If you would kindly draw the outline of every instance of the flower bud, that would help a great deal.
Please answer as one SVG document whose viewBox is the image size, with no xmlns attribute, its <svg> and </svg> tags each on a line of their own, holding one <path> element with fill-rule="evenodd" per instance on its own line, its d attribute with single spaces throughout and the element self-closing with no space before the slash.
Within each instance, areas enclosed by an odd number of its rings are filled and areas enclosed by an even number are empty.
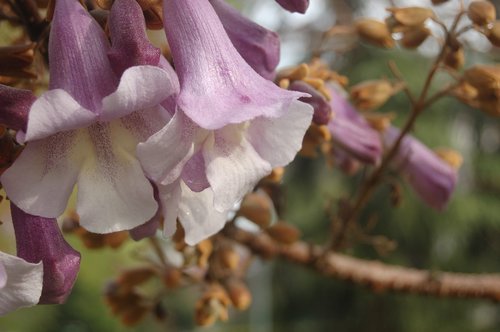
<svg viewBox="0 0 500 332">
<path fill-rule="evenodd" d="M 297 241 L 301 237 L 301 232 L 294 226 L 288 223 L 284 222 L 279 222 L 265 230 L 272 238 L 278 242 L 285 244 L 291 244 Z"/>
<path fill-rule="evenodd" d="M 356 22 L 356 29 L 360 37 L 365 41 L 377 46 L 386 48 L 390 48 L 394 47 L 395 43 L 389 30 L 386 24 L 383 22 L 371 19 L 361 19 Z"/>
<path fill-rule="evenodd" d="M 32 44 L 19 45 L 3 47 L 0 47 L 0 75 L 5 76 L 9 76 L 19 78 L 35 78 L 37 77 L 36 73 L 31 70 L 30 67 L 34 59 L 34 49 L 36 44 L 32 43 Z"/>
<path fill-rule="evenodd" d="M 356 107 L 360 110 L 370 110 L 378 108 L 382 105 L 396 92 L 393 86 L 389 81 L 385 79 L 379 80 L 371 80 L 362 82 L 352 87 L 350 93 Z"/>
<path fill-rule="evenodd" d="M 130 289 L 147 281 L 151 279 L 155 275 L 155 271 L 151 267 L 147 266 L 148 267 L 141 267 L 133 269 L 127 270 L 121 273 L 117 280 L 118 284 L 125 289 Z"/>
<path fill-rule="evenodd" d="M 419 26 L 423 25 L 426 20 L 435 16 L 434 12 L 431 9 L 422 7 L 412 7 L 398 8 L 395 7 L 391 8 L 386 9 L 392 13 L 392 17 L 397 24 L 408 27 Z"/>
<path fill-rule="evenodd" d="M 470 18 L 472 22 L 480 26 L 483 26 L 493 22 L 496 18 L 496 11 L 495 7 L 492 3 L 488 1 L 479 0 L 477 1 L 473 1 L 469 6 L 467 13 L 468 17 Z"/>
<path fill-rule="evenodd" d="M 219 284 L 214 284 L 209 286 L 202 296 L 197 302 L 195 306 L 195 320 L 198 325 L 203 326 L 209 326 L 215 323 L 217 319 L 223 320 L 224 321 L 228 319 L 228 307 L 231 301 L 226 291 Z"/>
<path fill-rule="evenodd" d="M 489 41 L 495 46 L 500 47 L 500 21 L 495 21 L 492 26 L 491 29 L 487 30 L 486 35 Z"/>
<path fill-rule="evenodd" d="M 309 0 L 276 0 L 277 3 L 283 8 L 291 12 L 296 12 L 304 14 L 307 10 L 309 6 Z"/>
<path fill-rule="evenodd" d="M 243 281 L 235 278 L 231 278 L 225 283 L 225 287 L 228 293 L 230 299 L 235 308 L 239 310 L 246 310 L 250 305 L 252 301 L 252 296 L 248 288 Z"/>
<path fill-rule="evenodd" d="M 500 65 L 476 65 L 465 71 L 464 76 L 465 81 L 470 84 L 478 90 L 479 96 L 484 95 L 489 95 L 494 94 L 498 95 L 500 88 Z"/>
<path fill-rule="evenodd" d="M 240 260 L 240 258 L 238 254 L 234 249 L 233 247 L 229 246 L 225 246 L 220 249 L 217 252 L 219 260 L 222 266 L 223 267 L 232 271 L 235 271 L 238 267 Z"/>
<path fill-rule="evenodd" d="M 400 42 L 403 47 L 411 49 L 415 48 L 421 45 L 427 38 L 427 37 L 431 35 L 431 31 L 427 28 L 423 26 L 418 26 L 407 30 L 403 32 L 403 36 Z"/>
<path fill-rule="evenodd" d="M 455 50 L 448 48 L 446 51 L 445 57 L 444 57 L 443 61 L 445 65 L 456 70 L 462 68 L 465 62 L 465 56 L 464 51 L 462 47 L 459 47 Z"/>
</svg>

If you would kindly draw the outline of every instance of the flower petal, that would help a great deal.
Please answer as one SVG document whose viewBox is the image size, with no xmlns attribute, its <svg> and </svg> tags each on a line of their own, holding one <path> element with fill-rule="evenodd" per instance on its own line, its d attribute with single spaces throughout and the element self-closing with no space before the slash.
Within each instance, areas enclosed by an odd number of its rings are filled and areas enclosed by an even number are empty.
<svg viewBox="0 0 500 332">
<path fill-rule="evenodd" d="M 5 286 L 7 282 L 7 274 L 4 266 L 0 260 L 0 290 L 5 287 Z"/>
<path fill-rule="evenodd" d="M 276 0 L 276 2 L 282 6 L 285 9 L 293 13 L 296 12 L 304 14 L 307 10 L 309 6 L 309 0 Z"/>
<path fill-rule="evenodd" d="M 79 136 L 77 131 L 70 131 L 53 135 L 45 139 L 34 141 L 29 143 L 11 167 L 5 171 L 1 177 L 1 181 L 10 200 L 25 211 L 31 214 L 46 217 L 59 217 L 64 211 L 68 200 L 76 181 L 83 155 L 76 145 Z"/>
<path fill-rule="evenodd" d="M 165 237 L 169 237 L 173 235 L 177 228 L 177 219 L 179 212 L 179 204 L 181 197 L 181 193 L 180 180 L 176 180 L 176 181 L 170 184 L 166 185 L 158 185 L 160 205 L 161 205 L 164 219 L 163 234 Z"/>
<path fill-rule="evenodd" d="M 170 77 L 166 71 L 160 68 L 151 66 L 136 66 L 128 69 L 123 73 L 117 90 L 102 100 L 102 112 L 99 119 L 106 121 L 122 117 L 132 112 L 153 107 L 158 105 L 170 96 L 176 93 L 176 87 L 175 78 Z"/>
<path fill-rule="evenodd" d="M 194 245 L 203 240 L 216 233 L 223 228 L 226 222 L 227 212 L 218 212 L 213 207 L 214 195 L 212 189 L 208 188 L 200 192 L 192 192 L 187 185 L 182 182 L 180 184 L 182 193 L 182 197 L 179 206 L 179 218 L 185 232 L 185 242 L 189 245 Z"/>
<path fill-rule="evenodd" d="M 153 194 L 153 187 L 145 176 L 139 163 L 135 156 L 135 151 L 138 141 L 125 127 L 120 121 L 115 121 L 108 124 L 97 123 L 91 126 L 79 142 L 87 152 L 78 179 L 78 192 L 77 211 L 80 216 L 80 222 L 83 227 L 92 232 L 99 233 L 107 233 L 131 229 L 144 223 L 153 217 L 158 207 Z"/>
<path fill-rule="evenodd" d="M 31 106 L 34 102 L 36 98 L 32 92 L 28 90 L 14 88 L 0 84 L 0 122 L 10 128 L 17 130 L 26 130 L 26 126 L 28 118 L 28 113 Z"/>
<path fill-rule="evenodd" d="M 199 192 L 209 187 L 210 185 L 206 177 L 206 170 L 205 162 L 203 158 L 203 154 L 199 151 L 193 155 L 193 156 L 184 166 L 181 177 L 184 182 L 191 190 L 195 192 Z"/>
<path fill-rule="evenodd" d="M 3 265 L 5 271 L 7 276 L 7 283 L 0 291 L 0 316 L 8 313 L 22 307 L 32 306 L 38 303 L 42 291 L 43 277 L 43 266 L 41 262 L 35 264 L 27 262 L 20 258 L 0 252 L 0 265 Z"/>
<path fill-rule="evenodd" d="M 298 101 L 294 101 L 288 111 L 282 116 L 278 118 L 272 118 L 260 117 L 251 121 L 248 130 L 247 138 L 254 148 L 264 160 L 270 163 L 273 168 L 279 166 L 284 166 L 291 162 L 297 153 L 301 148 L 304 135 L 311 122 L 313 110 L 311 106 L 305 103 Z"/>
<path fill-rule="evenodd" d="M 202 150 L 206 165 L 206 172 L 208 181 L 214 193 L 214 208 L 220 212 L 226 211 L 230 209 L 243 198 L 243 196 L 251 190 L 260 179 L 271 172 L 272 168 L 269 162 L 263 160 L 248 141 L 242 137 L 241 126 L 233 125 L 217 131 L 206 140 Z"/>
<path fill-rule="evenodd" d="M 213 8 L 208 1 L 190 0 L 164 0 L 164 22 L 166 34 L 171 48 L 176 70 L 179 76 L 181 91 L 178 98 L 178 106 L 196 123 L 201 127 L 207 129 L 218 129 L 228 124 L 239 123 L 263 115 L 271 117 L 278 117 L 285 113 L 292 101 L 307 95 L 302 93 L 284 90 L 259 75 L 247 64 L 234 47 Z"/>
<path fill-rule="evenodd" d="M 94 112 L 100 109 L 101 101 L 103 97 L 113 92 L 116 88 L 118 80 L 111 68 L 107 55 L 109 44 L 103 30 L 82 6 L 78 0 L 68 0 L 64 1 L 56 1 L 54 16 L 51 27 L 49 42 L 50 66 L 50 90 L 60 88 L 68 92 L 81 106 Z"/>
<path fill-rule="evenodd" d="M 39 303 L 44 304 L 57 304 L 64 303 L 71 291 L 76 280 L 80 265 L 80 254 L 69 245 L 63 237 L 55 218 L 49 219 L 31 215 L 26 213 L 11 203 L 11 210 L 13 223 L 16 237 L 17 255 L 29 262 L 34 263 L 43 262 L 43 288 Z"/>
<path fill-rule="evenodd" d="M 59 132 L 86 127 L 92 123 L 98 117 L 94 113 L 84 108 L 65 91 L 60 89 L 48 91 L 35 101 L 30 110 L 25 141 L 30 141 L 42 139 L 50 136 Z"/>
<path fill-rule="evenodd" d="M 178 179 L 184 166 L 194 153 L 195 145 L 198 135 L 203 135 L 204 130 L 201 129 L 181 112 L 177 112 L 166 126 L 158 132 L 150 137 L 146 142 L 138 145 L 137 150 L 137 155 L 147 175 L 156 182 L 160 182 L 165 185 L 169 184 Z"/>
</svg>

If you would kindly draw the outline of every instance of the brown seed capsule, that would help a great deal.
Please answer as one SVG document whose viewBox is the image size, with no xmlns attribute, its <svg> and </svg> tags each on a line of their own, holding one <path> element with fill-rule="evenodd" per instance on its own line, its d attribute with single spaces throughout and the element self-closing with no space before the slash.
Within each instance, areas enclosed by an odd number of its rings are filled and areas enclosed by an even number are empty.
<svg viewBox="0 0 500 332">
<path fill-rule="evenodd" d="M 500 21 L 495 21 L 492 26 L 491 29 L 487 30 L 486 35 L 489 41 L 495 46 L 500 47 Z"/>
<path fill-rule="evenodd" d="M 118 284 L 125 289 L 130 289 L 147 281 L 151 279 L 156 273 L 151 267 L 147 266 L 145 267 L 141 267 L 124 271 L 119 276 L 117 280 Z"/>
<path fill-rule="evenodd" d="M 352 87 L 350 93 L 356 107 L 361 110 L 371 110 L 379 107 L 385 103 L 395 92 L 393 85 L 389 81 L 385 79 L 379 80 L 371 80 L 362 82 Z"/>
<path fill-rule="evenodd" d="M 423 26 L 419 26 L 410 28 L 403 32 L 402 38 L 400 42 L 402 46 L 406 48 L 413 49 L 421 45 L 427 38 L 427 37 L 431 35 L 431 31 L 427 28 Z"/>
<path fill-rule="evenodd" d="M 395 43 L 389 30 L 386 24 L 383 22 L 371 19 L 361 19 L 356 22 L 356 28 L 357 32 L 361 38 L 365 41 L 377 46 L 386 48 L 390 48 L 394 47 Z"/>
<path fill-rule="evenodd" d="M 231 278 L 225 283 L 225 287 L 227 291 L 233 305 L 239 310 L 246 310 L 250 305 L 252 301 L 252 296 L 248 288 L 243 281 L 235 278 Z"/>
<path fill-rule="evenodd" d="M 439 5 L 444 3 L 448 1 L 449 0 L 431 0 L 432 4 L 435 5 Z"/>
<path fill-rule="evenodd" d="M 483 26 L 493 22 L 496 18 L 496 11 L 495 7 L 491 2 L 482 0 L 477 0 L 479 1 L 474 1 L 470 4 L 468 9 L 467 14 L 471 21 L 480 26 Z"/>
<path fill-rule="evenodd" d="M 238 215 L 242 216 L 250 220 L 254 223 L 263 228 L 269 226 L 272 220 L 273 216 L 273 204 L 269 197 L 265 193 L 261 192 L 254 192 L 256 193 L 251 193 L 245 196 L 238 212 Z"/>
<path fill-rule="evenodd" d="M 197 244 L 196 246 L 196 250 L 198 255 L 198 258 L 197 263 L 199 267 L 206 267 L 208 264 L 208 260 L 213 250 L 213 245 L 211 240 L 209 239 L 205 239 Z"/>
<path fill-rule="evenodd" d="M 443 61 L 445 65 L 456 70 L 462 68 L 465 62 L 465 56 L 464 51 L 462 47 L 457 48 L 459 49 L 453 50 L 449 48 L 448 48 L 444 57 Z"/>
<path fill-rule="evenodd" d="M 286 244 L 291 244 L 297 241 L 301 237 L 301 232 L 294 226 L 288 223 L 284 222 L 279 222 L 266 229 L 266 232 L 275 240 L 281 243 Z"/>
<path fill-rule="evenodd" d="M 421 26 L 427 19 L 435 17 L 434 13 L 431 9 L 422 7 L 409 7 L 399 8 L 394 7 L 386 9 L 393 14 L 391 15 L 397 23 L 404 26 L 408 27 L 413 26 Z"/>
<path fill-rule="evenodd" d="M 470 84 L 478 90 L 479 97 L 488 95 L 497 94 L 499 93 L 500 85 L 500 65 L 476 65 L 465 71 L 464 75 L 464 79 Z"/>
<path fill-rule="evenodd" d="M 363 115 L 365 118 L 372 127 L 376 130 L 380 132 L 382 132 L 386 130 L 391 124 L 392 120 L 394 120 L 397 114 L 393 113 L 367 113 Z"/>
<path fill-rule="evenodd" d="M 230 270 L 235 271 L 238 267 L 240 260 L 240 258 L 238 254 L 234 249 L 233 247 L 229 246 L 224 246 L 224 247 L 218 250 L 217 253 L 220 262 L 222 266 L 223 267 Z"/>
</svg>

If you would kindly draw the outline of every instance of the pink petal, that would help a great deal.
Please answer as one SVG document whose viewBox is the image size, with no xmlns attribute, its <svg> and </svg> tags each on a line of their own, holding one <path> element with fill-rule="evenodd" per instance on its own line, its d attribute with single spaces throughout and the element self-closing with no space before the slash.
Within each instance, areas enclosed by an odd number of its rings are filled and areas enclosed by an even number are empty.
<svg viewBox="0 0 500 332">
<path fill-rule="evenodd" d="M 26 130 L 26 125 L 28 116 L 28 112 L 31 106 L 35 102 L 36 98 L 32 92 L 28 90 L 13 88 L 4 85 L 0 85 L 0 122 L 10 128 L 17 130 Z"/>
<path fill-rule="evenodd" d="M 175 0 L 164 0 L 164 21 L 166 34 L 171 48 L 176 70 L 179 76 L 181 90 L 178 100 L 178 106 L 200 127 L 208 129 L 217 129 L 232 123 L 240 123 L 258 116 L 278 117 L 285 113 L 292 102 L 306 94 L 281 89 L 272 82 L 265 79 L 256 73 L 239 54 L 231 42 L 214 10 L 208 1 L 190 0 L 179 1 Z"/>
<path fill-rule="evenodd" d="M 309 0 L 276 0 L 276 2 L 282 6 L 285 9 L 291 12 L 296 12 L 304 14 L 307 10 L 309 5 Z"/>
</svg>

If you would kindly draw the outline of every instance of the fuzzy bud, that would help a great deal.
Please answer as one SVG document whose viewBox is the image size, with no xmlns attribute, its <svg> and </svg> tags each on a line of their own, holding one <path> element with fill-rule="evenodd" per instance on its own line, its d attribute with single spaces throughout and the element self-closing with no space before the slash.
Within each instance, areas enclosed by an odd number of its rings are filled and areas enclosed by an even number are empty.
<svg viewBox="0 0 500 332">
<path fill-rule="evenodd" d="M 383 22 L 371 19 L 361 19 L 356 22 L 356 28 L 357 32 L 362 39 L 367 42 L 379 47 L 388 48 L 394 47 L 395 43 L 389 30 L 386 24 Z"/>
<path fill-rule="evenodd" d="M 491 2 L 487 1 L 479 0 L 480 1 L 475 1 L 470 4 L 467 13 L 468 17 L 470 18 L 472 22 L 480 26 L 484 26 L 495 21 L 496 17 L 496 11 L 495 7 Z"/>
<path fill-rule="evenodd" d="M 360 110 L 370 110 L 375 109 L 383 105 L 395 92 L 393 85 L 389 81 L 385 79 L 379 80 L 371 80 L 362 82 L 352 87 L 350 93 L 356 107 Z"/>
</svg>

